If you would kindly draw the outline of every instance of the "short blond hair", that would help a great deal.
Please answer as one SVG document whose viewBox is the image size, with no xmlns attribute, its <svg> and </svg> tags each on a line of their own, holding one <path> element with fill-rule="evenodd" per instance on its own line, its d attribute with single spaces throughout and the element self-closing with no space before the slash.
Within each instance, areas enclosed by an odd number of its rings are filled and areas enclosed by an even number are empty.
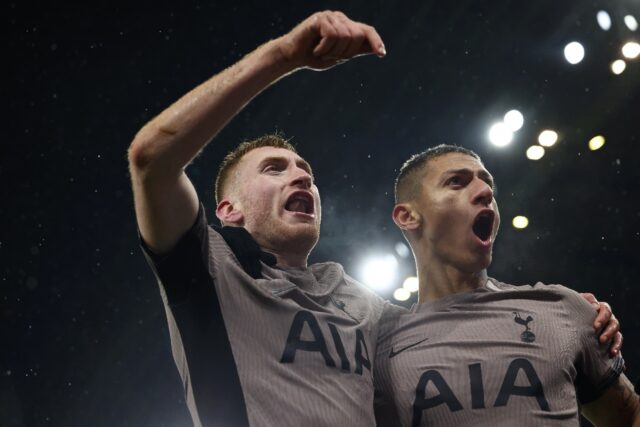
<svg viewBox="0 0 640 427">
<path fill-rule="evenodd" d="M 238 164 L 244 155 L 255 149 L 263 147 L 271 147 L 287 149 L 297 154 L 296 148 L 280 134 L 268 134 L 252 140 L 242 142 L 234 149 L 227 154 L 221 163 L 215 181 L 215 200 L 217 205 L 224 196 L 229 179 L 234 169 Z"/>
</svg>

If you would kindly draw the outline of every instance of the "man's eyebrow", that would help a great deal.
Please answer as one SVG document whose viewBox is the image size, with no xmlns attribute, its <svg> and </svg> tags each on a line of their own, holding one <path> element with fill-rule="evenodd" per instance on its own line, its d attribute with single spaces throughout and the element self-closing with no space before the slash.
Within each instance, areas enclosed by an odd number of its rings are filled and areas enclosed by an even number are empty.
<svg viewBox="0 0 640 427">
<path fill-rule="evenodd" d="M 493 177 L 489 172 L 485 170 L 481 170 L 478 174 L 481 178 L 485 179 L 491 182 L 492 186 L 495 186 L 495 182 Z"/>
<path fill-rule="evenodd" d="M 459 169 L 453 169 L 445 170 L 442 174 L 443 177 L 451 175 L 460 174 L 468 175 L 473 174 L 472 170 L 468 168 L 461 168 Z"/>
<path fill-rule="evenodd" d="M 262 166 L 271 163 L 284 163 L 288 162 L 288 158 L 281 156 L 270 156 L 263 159 L 259 162 L 259 166 Z"/>
<path fill-rule="evenodd" d="M 289 162 L 289 158 L 282 156 L 270 156 L 261 160 L 258 165 L 259 169 L 262 169 L 266 165 L 270 163 L 285 164 Z M 306 170 L 310 174 L 312 174 L 312 170 L 309 163 L 303 159 L 296 159 L 295 161 L 297 166 L 302 168 Z"/>
<path fill-rule="evenodd" d="M 467 168 L 461 168 L 459 169 L 452 169 L 444 171 L 443 176 L 459 174 L 469 175 L 474 173 L 473 169 Z M 478 176 L 482 179 L 490 182 L 492 187 L 495 189 L 495 182 L 492 175 L 486 170 L 483 169 L 478 172 Z"/>
</svg>

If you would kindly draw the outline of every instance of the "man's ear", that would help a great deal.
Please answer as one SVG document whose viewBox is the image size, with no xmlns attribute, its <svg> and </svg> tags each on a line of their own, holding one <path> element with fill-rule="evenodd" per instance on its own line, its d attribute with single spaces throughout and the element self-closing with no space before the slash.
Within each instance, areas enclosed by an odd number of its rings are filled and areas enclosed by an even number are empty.
<svg viewBox="0 0 640 427">
<path fill-rule="evenodd" d="M 404 231 L 415 230 L 419 228 L 421 224 L 422 219 L 419 213 L 413 209 L 413 206 L 409 203 L 401 203 L 395 205 L 392 212 L 392 218 L 395 223 L 400 229 Z"/>
<path fill-rule="evenodd" d="M 228 200 L 225 199 L 220 202 L 217 207 L 216 211 L 216 215 L 223 225 L 227 225 L 244 226 L 244 217 L 241 211 L 235 208 L 233 204 Z"/>
</svg>

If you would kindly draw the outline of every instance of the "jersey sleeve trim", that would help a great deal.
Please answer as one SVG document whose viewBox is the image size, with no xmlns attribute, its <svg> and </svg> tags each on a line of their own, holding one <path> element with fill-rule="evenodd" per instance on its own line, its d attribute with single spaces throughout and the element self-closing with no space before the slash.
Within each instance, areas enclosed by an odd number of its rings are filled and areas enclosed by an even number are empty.
<svg viewBox="0 0 640 427">
<path fill-rule="evenodd" d="M 576 387 L 578 400 L 582 404 L 586 404 L 599 398 L 610 386 L 614 384 L 622 373 L 625 365 L 624 359 L 619 355 L 613 362 L 613 365 L 607 375 L 601 379 L 601 381 L 597 384 L 591 384 L 584 376 L 580 375 L 576 378 Z"/>
<path fill-rule="evenodd" d="M 169 252 L 165 254 L 156 254 L 148 246 L 138 230 L 139 243 L 146 258 L 154 273 L 162 285 L 170 304 L 177 304 L 187 299 L 195 283 L 203 283 L 201 275 L 207 274 L 208 243 L 207 222 L 204 207 L 201 202 L 195 222 L 191 228 L 183 235 Z"/>
</svg>

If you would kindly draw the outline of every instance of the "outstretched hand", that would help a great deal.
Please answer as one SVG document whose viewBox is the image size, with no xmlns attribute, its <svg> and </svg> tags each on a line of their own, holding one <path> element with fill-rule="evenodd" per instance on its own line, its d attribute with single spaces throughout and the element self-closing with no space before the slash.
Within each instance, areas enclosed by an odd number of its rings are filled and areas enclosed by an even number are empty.
<svg viewBox="0 0 640 427">
<path fill-rule="evenodd" d="M 324 70 L 358 56 L 374 54 L 381 58 L 387 54 L 382 40 L 374 28 L 366 24 L 350 20 L 344 13 L 337 11 L 325 11 L 315 13 L 300 23 L 287 34 L 278 39 L 280 50 L 285 60 L 290 61 L 294 68 L 308 68 L 316 70 Z"/>
</svg>

